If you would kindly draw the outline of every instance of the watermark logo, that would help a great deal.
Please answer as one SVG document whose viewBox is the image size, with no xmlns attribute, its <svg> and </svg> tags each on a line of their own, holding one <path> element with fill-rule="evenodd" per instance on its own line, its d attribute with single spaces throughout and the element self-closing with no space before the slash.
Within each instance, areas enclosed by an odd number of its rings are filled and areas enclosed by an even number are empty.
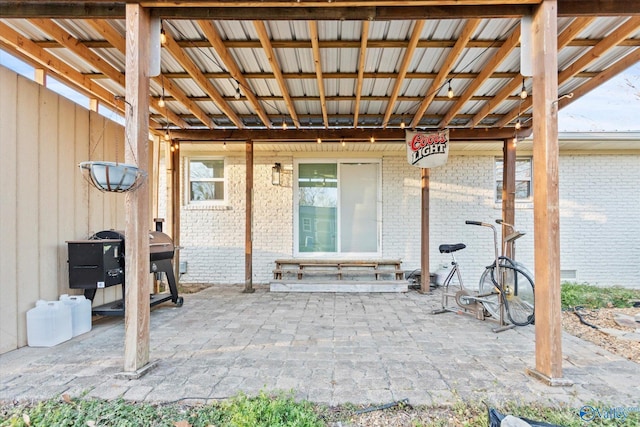
<svg viewBox="0 0 640 427">
<path fill-rule="evenodd" d="M 640 412 L 640 407 L 600 407 L 585 405 L 580 408 L 579 413 L 580 418 L 584 421 L 590 422 L 596 419 L 609 420 L 625 420 L 630 412 Z"/>
</svg>

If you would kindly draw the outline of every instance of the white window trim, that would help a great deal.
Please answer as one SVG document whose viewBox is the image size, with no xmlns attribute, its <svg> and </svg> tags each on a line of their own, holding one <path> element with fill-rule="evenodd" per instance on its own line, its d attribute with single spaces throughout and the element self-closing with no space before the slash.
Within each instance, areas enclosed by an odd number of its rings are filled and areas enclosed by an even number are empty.
<svg viewBox="0 0 640 427">
<path fill-rule="evenodd" d="M 206 156 L 195 155 L 184 157 L 184 194 L 184 207 L 199 208 L 224 207 L 228 205 L 228 191 L 227 162 L 225 156 Z M 194 160 L 222 160 L 224 173 L 223 178 L 214 178 L 206 180 L 211 182 L 222 181 L 224 189 L 224 198 L 220 200 L 192 201 L 190 198 L 191 184 L 190 171 L 191 161 Z"/>
<path fill-rule="evenodd" d="M 337 257 L 347 259 L 380 258 L 383 252 L 382 241 L 382 159 L 378 158 L 350 158 L 306 158 L 294 159 L 293 170 L 293 206 L 294 210 L 293 215 L 293 256 L 299 258 L 308 258 L 331 259 Z M 377 235 L 377 252 L 301 252 L 299 250 L 299 203 L 298 178 L 299 164 L 316 163 L 332 163 L 334 162 L 339 165 L 342 163 L 374 163 L 378 165 L 377 190 L 377 200 L 376 200 L 378 224 Z M 338 243 L 338 247 L 340 244 L 341 228 L 340 221 L 336 225 L 337 229 Z M 338 196 L 336 211 L 340 212 L 340 199 Z M 340 169 L 338 166 L 338 184 L 340 183 Z"/>
<path fill-rule="evenodd" d="M 514 203 L 514 208 L 519 209 L 529 209 L 533 207 L 533 160 L 532 156 L 517 156 L 515 161 L 522 160 L 528 160 L 530 165 L 530 193 L 529 197 L 525 199 L 521 198 L 515 198 Z M 502 208 L 502 200 L 498 198 L 497 184 L 498 180 L 497 179 L 496 164 L 498 160 L 504 161 L 504 156 L 495 156 L 493 162 L 493 182 L 494 202 L 496 208 Z"/>
</svg>

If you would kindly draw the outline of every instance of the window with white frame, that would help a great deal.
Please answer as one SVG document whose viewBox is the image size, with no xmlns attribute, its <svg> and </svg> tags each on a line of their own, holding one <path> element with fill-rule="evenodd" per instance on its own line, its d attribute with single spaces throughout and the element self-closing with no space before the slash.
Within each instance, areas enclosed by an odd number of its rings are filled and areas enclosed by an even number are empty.
<svg viewBox="0 0 640 427">
<path fill-rule="evenodd" d="M 380 250 L 380 168 L 379 160 L 354 161 L 350 160 L 302 160 L 296 163 L 296 213 L 295 218 L 296 254 L 338 254 L 378 254 Z"/>
<path fill-rule="evenodd" d="M 531 157 L 519 157 L 516 159 L 515 170 L 515 201 L 530 201 L 532 197 L 532 161 Z M 504 163 L 503 158 L 496 158 L 495 165 L 496 187 L 496 202 L 502 202 L 503 178 L 503 171 Z"/>
<path fill-rule="evenodd" d="M 187 191 L 189 204 L 217 204 L 222 203 L 226 200 L 225 189 L 225 177 L 224 158 L 189 158 L 187 163 L 188 167 L 188 187 Z"/>
</svg>

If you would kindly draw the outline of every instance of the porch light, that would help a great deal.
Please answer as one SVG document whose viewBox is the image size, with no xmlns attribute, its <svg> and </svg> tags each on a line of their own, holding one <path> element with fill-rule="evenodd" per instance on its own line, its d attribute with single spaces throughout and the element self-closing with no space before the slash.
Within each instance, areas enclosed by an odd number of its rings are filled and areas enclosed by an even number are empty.
<svg viewBox="0 0 640 427">
<path fill-rule="evenodd" d="M 525 99 L 528 97 L 528 93 L 525 86 L 525 81 L 523 77 L 522 88 L 520 94 L 520 98 L 524 100 Z"/>
<path fill-rule="evenodd" d="M 447 96 L 450 100 L 451 99 L 454 97 L 454 93 L 452 88 L 451 85 L 451 79 L 449 79 L 448 84 Z"/>
<path fill-rule="evenodd" d="M 281 163 L 275 163 L 275 164 L 272 168 L 272 185 L 276 186 L 280 186 L 281 165 Z"/>
<path fill-rule="evenodd" d="M 81 171 L 87 180 L 95 187 L 101 191 L 105 192 L 125 192 L 133 190 L 142 184 L 147 174 L 134 165 L 124 164 L 114 162 L 96 161 L 86 161 L 79 164 Z"/>
</svg>

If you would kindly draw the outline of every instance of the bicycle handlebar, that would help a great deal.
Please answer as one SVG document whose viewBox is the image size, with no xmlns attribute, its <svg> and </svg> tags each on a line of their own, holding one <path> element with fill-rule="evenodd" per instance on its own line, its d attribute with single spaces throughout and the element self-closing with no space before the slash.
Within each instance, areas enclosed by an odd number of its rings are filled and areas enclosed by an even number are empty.
<svg viewBox="0 0 640 427">
<path fill-rule="evenodd" d="M 468 220 L 464 222 L 466 223 L 464 224 L 471 225 L 476 225 L 480 226 L 484 223 L 477 221 L 472 221 Z"/>
</svg>

